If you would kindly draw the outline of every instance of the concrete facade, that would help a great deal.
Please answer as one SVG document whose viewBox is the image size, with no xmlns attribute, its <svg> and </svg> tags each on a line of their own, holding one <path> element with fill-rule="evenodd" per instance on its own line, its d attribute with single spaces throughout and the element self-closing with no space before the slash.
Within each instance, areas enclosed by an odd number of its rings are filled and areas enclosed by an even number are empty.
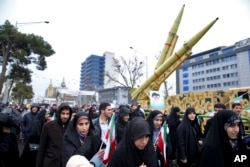
<svg viewBox="0 0 250 167">
<path fill-rule="evenodd" d="M 228 90 L 229 88 L 244 87 L 250 86 L 250 38 L 236 42 L 234 45 L 227 47 L 223 46 L 215 48 L 193 55 L 184 62 L 180 68 L 176 70 L 176 93 L 179 94 L 185 93 L 196 92 L 220 90 Z"/>
</svg>

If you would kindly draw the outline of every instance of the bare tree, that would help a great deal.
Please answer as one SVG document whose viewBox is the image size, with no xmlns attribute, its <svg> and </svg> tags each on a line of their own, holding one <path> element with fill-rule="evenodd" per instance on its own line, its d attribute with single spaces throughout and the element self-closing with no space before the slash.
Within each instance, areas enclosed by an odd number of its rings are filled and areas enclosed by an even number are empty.
<svg viewBox="0 0 250 167">
<path fill-rule="evenodd" d="M 172 86 L 168 87 L 168 83 L 166 79 L 163 83 L 164 84 L 164 88 L 165 96 L 168 97 L 169 96 L 169 92 L 173 87 Z M 159 55 L 155 55 L 156 59 L 159 59 L 160 55 L 161 55 L 161 51 L 159 51 Z"/>
<path fill-rule="evenodd" d="M 122 86 L 134 88 L 137 83 L 139 80 L 143 75 L 142 70 L 144 66 L 144 62 L 139 60 L 137 56 L 135 54 L 133 57 L 129 59 L 125 59 L 125 57 L 120 56 L 120 60 L 115 58 L 113 58 L 113 63 L 114 71 L 117 72 L 122 79 L 120 81 L 119 78 L 120 77 L 112 76 L 108 71 L 104 73 L 109 79 L 109 81 L 113 81 L 117 83 Z"/>
</svg>

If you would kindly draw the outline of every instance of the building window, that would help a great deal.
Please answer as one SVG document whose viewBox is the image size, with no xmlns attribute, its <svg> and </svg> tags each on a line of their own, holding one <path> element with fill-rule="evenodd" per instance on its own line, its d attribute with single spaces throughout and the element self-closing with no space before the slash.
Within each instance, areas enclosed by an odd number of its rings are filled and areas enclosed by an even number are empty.
<svg viewBox="0 0 250 167">
<path fill-rule="evenodd" d="M 225 54 L 230 53 L 234 51 L 234 48 L 232 47 L 224 49 L 223 48 L 222 53 Z"/>
<path fill-rule="evenodd" d="M 184 73 L 183 76 L 183 78 L 188 78 L 188 73 Z"/>
<path fill-rule="evenodd" d="M 185 67 L 182 69 L 183 71 L 184 72 L 188 71 L 188 67 Z"/>
<path fill-rule="evenodd" d="M 189 91 L 189 86 L 184 86 L 183 89 L 183 91 Z"/>
<path fill-rule="evenodd" d="M 218 52 L 213 53 L 209 54 L 209 58 L 216 57 L 218 56 Z"/>
<path fill-rule="evenodd" d="M 183 84 L 185 85 L 189 84 L 189 80 L 183 80 Z"/>
<path fill-rule="evenodd" d="M 183 64 L 185 65 L 190 64 L 190 60 L 186 60 L 186 62 L 185 60 Z"/>
<path fill-rule="evenodd" d="M 236 60 L 236 55 L 231 56 L 225 57 L 221 59 L 221 62 L 227 62 Z"/>
<path fill-rule="evenodd" d="M 200 57 L 196 57 L 195 60 L 197 62 L 203 60 L 203 56 L 198 56 Z"/>
</svg>

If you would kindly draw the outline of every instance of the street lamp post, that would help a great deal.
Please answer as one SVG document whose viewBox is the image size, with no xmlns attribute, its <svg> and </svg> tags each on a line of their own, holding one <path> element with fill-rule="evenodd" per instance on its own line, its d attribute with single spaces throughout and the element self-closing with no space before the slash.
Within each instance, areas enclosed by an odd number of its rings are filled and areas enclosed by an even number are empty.
<svg viewBox="0 0 250 167">
<path fill-rule="evenodd" d="M 137 53 L 138 53 L 145 57 L 146 73 L 146 79 L 148 79 L 148 57 L 135 49 L 131 46 L 130 45 L 130 49 L 134 50 L 136 54 Z"/>
<path fill-rule="evenodd" d="M 34 24 L 38 24 L 42 23 L 49 24 L 49 21 L 42 21 L 40 22 L 22 22 L 20 23 L 16 22 L 16 28 L 20 27 L 21 26 L 31 25 Z"/>
</svg>

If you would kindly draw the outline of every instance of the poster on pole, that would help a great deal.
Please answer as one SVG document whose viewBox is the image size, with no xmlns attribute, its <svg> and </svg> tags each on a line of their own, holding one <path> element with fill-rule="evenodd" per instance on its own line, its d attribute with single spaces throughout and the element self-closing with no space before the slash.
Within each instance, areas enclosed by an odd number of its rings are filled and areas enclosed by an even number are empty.
<svg viewBox="0 0 250 167">
<path fill-rule="evenodd" d="M 164 96 L 163 92 L 157 91 L 150 91 L 150 108 L 154 110 L 163 110 L 165 109 L 165 105 Z"/>
</svg>

